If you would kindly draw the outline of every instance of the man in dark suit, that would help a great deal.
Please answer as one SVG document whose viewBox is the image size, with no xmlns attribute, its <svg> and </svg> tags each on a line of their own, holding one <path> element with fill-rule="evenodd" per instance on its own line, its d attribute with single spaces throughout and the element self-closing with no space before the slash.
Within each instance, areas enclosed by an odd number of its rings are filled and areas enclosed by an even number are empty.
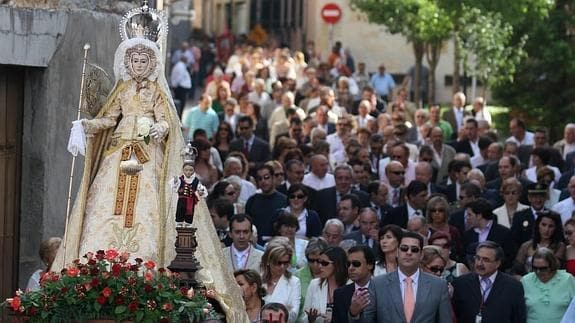
<svg viewBox="0 0 575 323">
<path fill-rule="evenodd" d="M 478 126 L 478 122 L 474 118 L 470 118 L 465 121 L 465 126 L 466 139 L 459 141 L 455 144 L 455 148 L 456 152 L 461 153 L 465 153 L 472 157 L 479 153 L 479 145 Z"/>
<path fill-rule="evenodd" d="M 428 195 L 427 185 L 417 180 L 413 180 L 406 188 L 407 203 L 391 210 L 386 218 L 382 222 L 382 226 L 393 224 L 397 225 L 405 229 L 407 226 L 408 220 L 416 216 L 424 216 L 425 212 L 424 211 Z"/>
<path fill-rule="evenodd" d="M 457 160 L 452 160 L 449 165 L 448 168 L 449 173 L 454 175 L 455 181 L 447 186 L 445 192 L 449 203 L 454 203 L 458 202 L 459 198 L 459 193 L 461 190 L 461 185 L 467 181 L 467 174 L 471 169 L 471 165 L 467 161 Z"/>
<path fill-rule="evenodd" d="M 314 209 L 318 211 L 323 224 L 329 219 L 336 217 L 337 211 L 337 206 L 342 196 L 349 194 L 355 194 L 358 198 L 360 203 L 360 207 L 365 207 L 369 206 L 369 198 L 367 193 L 351 188 L 353 171 L 350 165 L 343 164 L 336 167 L 334 171 L 335 185 L 334 187 L 324 189 L 317 192 L 315 204 L 316 204 Z"/>
<path fill-rule="evenodd" d="M 463 119 L 467 116 L 471 116 L 470 112 L 465 110 L 465 96 L 462 92 L 458 92 L 454 94 L 452 102 L 452 109 L 447 110 L 443 114 L 443 119 L 448 122 L 449 122 L 453 130 L 452 138 L 453 140 L 457 139 L 459 130 L 463 125 Z"/>
<path fill-rule="evenodd" d="M 386 216 L 393 207 L 387 203 L 388 199 L 388 189 L 387 185 L 378 181 L 372 181 L 368 186 L 367 192 L 369 196 L 370 202 L 370 206 L 377 211 L 380 223 Z"/>
<path fill-rule="evenodd" d="M 255 169 L 271 159 L 271 155 L 268 143 L 259 138 L 254 135 L 254 123 L 251 117 L 247 116 L 243 116 L 239 118 L 238 126 L 239 138 L 230 143 L 230 151 L 236 151 L 243 152 L 246 156 L 249 162 L 250 175 L 255 175 Z"/>
<path fill-rule="evenodd" d="M 420 271 L 419 268 L 423 245 L 423 239 L 419 234 L 409 231 L 404 233 L 399 243 L 398 258 L 398 270 L 388 274 L 375 277 L 371 282 L 369 288 L 370 299 L 368 305 L 360 314 L 350 311 L 349 318 L 351 322 L 375 323 L 394 322 L 429 323 L 452 323 L 452 314 L 447 284 L 444 280 Z"/>
<path fill-rule="evenodd" d="M 481 197 L 481 190 L 479 186 L 473 183 L 468 182 L 462 185 L 460 191 L 460 199 L 458 203 L 459 209 L 450 214 L 448 222 L 450 226 L 451 225 L 455 226 L 459 231 L 462 237 L 466 231 L 472 227 L 468 221 L 467 209 L 467 205 L 471 202 Z"/>
<path fill-rule="evenodd" d="M 526 178 L 518 174 L 520 166 L 520 162 L 516 157 L 512 156 L 503 156 L 499 161 L 498 166 L 499 178 L 493 180 L 489 182 L 485 185 L 485 189 L 493 189 L 497 192 L 500 191 L 503 180 L 504 180 L 510 177 L 515 177 L 521 182 L 523 189 L 522 193 L 520 197 L 520 202 L 524 204 L 528 204 L 527 193 L 527 188 L 532 182 Z"/>
<path fill-rule="evenodd" d="M 367 207 L 361 209 L 359 213 L 359 230 L 352 232 L 343 237 L 345 239 L 349 239 L 355 241 L 359 245 L 365 245 L 370 247 L 376 257 L 379 255 L 379 241 L 378 237 L 379 229 L 379 218 L 375 210 L 371 207 Z"/>
<path fill-rule="evenodd" d="M 454 311 L 458 322 L 464 323 L 480 321 L 484 323 L 526 323 L 526 309 L 522 284 L 513 278 L 498 270 L 502 263 L 505 255 L 503 249 L 493 241 L 485 241 L 477 246 L 474 262 L 475 272 L 464 275 L 455 279 L 453 283 L 454 290 L 452 300 Z"/>
<path fill-rule="evenodd" d="M 533 238 L 533 231 L 534 223 L 539 214 L 536 213 L 546 210 L 544 206 L 545 202 L 547 199 L 547 185 L 539 183 L 533 183 L 528 186 L 528 197 L 530 208 L 520 211 L 515 213 L 511 226 L 511 236 L 516 245 L 519 246 L 525 242 Z"/>
<path fill-rule="evenodd" d="M 375 265 L 375 258 L 370 247 L 362 245 L 351 247 L 348 251 L 348 270 L 347 268 L 348 276 L 352 283 L 346 285 L 336 289 L 333 294 L 334 304 L 332 319 L 332 323 L 348 323 L 348 312 L 357 315 L 368 305 L 369 299 L 369 293 L 368 289 Z"/>
<path fill-rule="evenodd" d="M 438 193 L 439 194 L 445 194 L 445 187 L 438 185 L 433 181 L 434 171 L 432 164 L 428 162 L 420 160 L 415 166 L 415 179 L 425 184 L 427 188 L 429 195 Z"/>
<path fill-rule="evenodd" d="M 372 174 L 377 178 L 379 178 L 379 161 L 388 155 L 383 152 L 384 142 L 384 137 L 378 133 L 374 133 L 370 138 L 370 161 L 372 168 Z"/>
<path fill-rule="evenodd" d="M 470 202 L 467 206 L 468 218 L 471 228 L 464 233 L 463 240 L 464 249 L 466 253 L 466 260 L 470 266 L 473 262 L 473 258 L 475 255 L 477 245 L 482 242 L 489 240 L 495 242 L 503 248 L 507 257 L 506 257 L 501 266 L 503 270 L 509 268 L 515 258 L 516 248 L 514 243 L 511 238 L 509 229 L 496 223 L 491 204 L 483 198 Z"/>
</svg>

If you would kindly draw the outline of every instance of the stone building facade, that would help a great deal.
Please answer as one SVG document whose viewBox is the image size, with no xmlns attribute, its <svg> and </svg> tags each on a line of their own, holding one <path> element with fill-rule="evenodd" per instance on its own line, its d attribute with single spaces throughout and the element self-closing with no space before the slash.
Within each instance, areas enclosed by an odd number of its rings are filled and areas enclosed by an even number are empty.
<svg viewBox="0 0 575 323">
<path fill-rule="evenodd" d="M 71 123 L 76 118 L 85 43 L 91 44 L 88 59 L 111 73 L 114 53 L 120 41 L 118 25 L 122 13 L 135 5 L 127 2 L 94 0 L 72 1 L 57 0 L 35 1 L 16 1 L 3 1 L 0 5 L 0 203 L 0 247 L 3 257 L 0 266 L 0 298 L 10 297 L 16 287 L 24 288 L 31 273 L 43 266 L 38 255 L 38 247 L 43 240 L 53 236 L 63 236 L 64 232 L 69 179 L 72 156 L 66 150 Z M 74 193 L 82 173 L 83 160 L 80 156 L 76 161 Z"/>
</svg>

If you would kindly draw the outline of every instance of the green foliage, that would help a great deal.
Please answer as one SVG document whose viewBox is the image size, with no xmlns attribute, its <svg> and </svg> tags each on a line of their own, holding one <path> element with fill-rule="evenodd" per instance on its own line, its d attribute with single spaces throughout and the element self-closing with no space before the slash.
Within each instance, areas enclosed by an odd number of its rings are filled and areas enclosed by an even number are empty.
<svg viewBox="0 0 575 323">
<path fill-rule="evenodd" d="M 551 11 L 547 20 L 534 24 L 525 47 L 528 56 L 519 66 L 513 81 L 508 81 L 493 88 L 495 97 L 500 102 L 514 108 L 514 114 L 519 114 L 536 124 L 549 128 L 551 138 L 557 139 L 561 136 L 565 123 L 575 121 L 575 65 L 575 15 L 572 1 L 558 0 Z"/>
<path fill-rule="evenodd" d="M 523 35 L 518 43 L 513 44 L 514 31 L 513 26 L 506 22 L 504 22 L 501 14 L 493 12 L 485 12 L 477 8 L 468 8 L 464 6 L 464 14 L 461 15 L 458 23 L 465 27 L 458 30 L 456 34 L 460 51 L 462 55 L 463 62 L 470 73 L 482 81 L 487 87 L 494 84 L 498 84 L 505 81 L 512 81 L 515 70 L 520 61 L 526 54 L 523 48 L 527 39 L 527 35 Z"/>
</svg>

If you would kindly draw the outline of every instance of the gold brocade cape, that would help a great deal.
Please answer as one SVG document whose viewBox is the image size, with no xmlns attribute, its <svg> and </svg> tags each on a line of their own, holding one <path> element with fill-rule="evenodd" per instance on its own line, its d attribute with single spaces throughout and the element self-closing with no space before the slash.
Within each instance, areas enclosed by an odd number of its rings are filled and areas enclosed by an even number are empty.
<svg viewBox="0 0 575 323">
<path fill-rule="evenodd" d="M 249 322 L 242 297 L 242 293 L 233 276 L 229 274 L 223 255 L 219 240 L 204 199 L 200 199 L 200 203 L 196 206 L 193 226 L 198 229 L 196 234 L 198 243 L 196 255 L 203 269 L 198 272 L 197 277 L 207 288 L 216 290 L 216 298 L 221 305 L 226 315 L 227 322 Z M 168 134 L 165 140 L 165 148 L 160 177 L 159 211 L 163 213 L 160 217 L 161 221 L 158 230 L 161 236 L 158 246 L 158 266 L 166 268 L 176 256 L 174 244 L 176 240 L 175 217 L 178 195 L 171 186 L 170 180 L 176 176 L 181 175 L 183 163 L 181 152 L 185 144 L 177 114 L 170 96 L 162 92 L 163 99 L 167 104 L 163 105 L 166 120 L 169 127 Z M 84 223 L 86 206 L 89 189 L 97 173 L 110 142 L 115 126 L 86 139 L 86 151 L 84 163 L 84 170 L 79 189 L 66 228 L 65 238 L 50 269 L 57 273 L 75 260 L 84 257 L 79 254 Z M 112 91 L 105 104 L 95 118 L 101 117 L 111 108 L 112 104 L 117 97 L 126 87 L 130 81 L 119 81 Z"/>
</svg>

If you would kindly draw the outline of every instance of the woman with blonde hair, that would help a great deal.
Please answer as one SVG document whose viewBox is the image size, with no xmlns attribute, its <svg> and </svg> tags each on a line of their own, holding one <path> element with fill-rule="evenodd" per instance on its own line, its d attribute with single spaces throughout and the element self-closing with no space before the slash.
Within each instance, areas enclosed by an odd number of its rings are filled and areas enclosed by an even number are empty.
<svg viewBox="0 0 575 323">
<path fill-rule="evenodd" d="M 250 269 L 242 269 L 234 272 L 234 276 L 237 283 L 240 287 L 242 291 L 242 296 L 250 322 L 255 323 L 261 322 L 260 311 L 264 303 L 263 299 L 266 295 L 266 291 L 263 286 L 261 277 L 257 271 Z"/>
<path fill-rule="evenodd" d="M 433 275 L 441 278 L 447 264 L 447 259 L 443 256 L 441 248 L 437 246 L 433 245 L 428 245 L 423 247 L 422 252 L 422 257 L 420 262 L 420 266 L 422 271 Z"/>
<path fill-rule="evenodd" d="M 443 196 L 434 196 L 427 201 L 426 214 L 430 235 L 436 232 L 442 232 L 448 234 L 450 239 L 451 252 L 455 254 L 459 257 L 463 256 L 463 246 L 461 236 L 458 229 L 455 226 L 448 224 L 449 215 L 448 217 L 449 203 Z"/>
<path fill-rule="evenodd" d="M 301 288 L 299 279 L 291 274 L 289 270 L 294 252 L 288 238 L 284 237 L 276 237 L 267 244 L 266 249 L 262 257 L 260 266 L 262 275 L 263 285 L 268 294 L 264 297 L 265 303 L 270 303 L 275 302 L 285 304 L 289 311 L 289 323 L 293 323 L 297 318 L 299 310 L 301 298 Z"/>
</svg>

